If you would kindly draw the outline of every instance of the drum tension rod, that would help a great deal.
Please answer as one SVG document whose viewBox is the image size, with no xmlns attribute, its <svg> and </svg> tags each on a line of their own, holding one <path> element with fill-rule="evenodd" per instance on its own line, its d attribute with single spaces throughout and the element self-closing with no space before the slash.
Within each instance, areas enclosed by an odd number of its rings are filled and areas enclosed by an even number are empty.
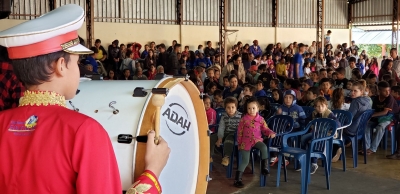
<svg viewBox="0 0 400 194">
<path fill-rule="evenodd" d="M 109 103 L 109 107 L 113 109 L 113 114 L 118 114 L 119 112 L 120 111 L 113 106 L 113 105 L 117 103 L 116 101 L 112 101 Z"/>
<path fill-rule="evenodd" d="M 187 73 L 186 75 L 174 75 L 173 78 L 185 78 L 185 81 L 188 81 L 190 77 Z"/>
<path fill-rule="evenodd" d="M 72 102 L 73 101 L 69 101 L 69 102 L 72 107 L 74 111 L 79 112 L 79 109 L 74 106 Z"/>
<path fill-rule="evenodd" d="M 159 88 L 145 89 L 142 87 L 137 87 L 134 89 L 133 96 L 134 97 L 143 97 L 147 96 L 148 92 L 150 91 L 154 94 L 161 94 L 168 95 L 169 91 L 169 89 L 165 88 Z"/>
<path fill-rule="evenodd" d="M 203 99 L 206 94 L 202 92 L 201 92 L 199 96 L 201 100 L 202 99 Z"/>
</svg>

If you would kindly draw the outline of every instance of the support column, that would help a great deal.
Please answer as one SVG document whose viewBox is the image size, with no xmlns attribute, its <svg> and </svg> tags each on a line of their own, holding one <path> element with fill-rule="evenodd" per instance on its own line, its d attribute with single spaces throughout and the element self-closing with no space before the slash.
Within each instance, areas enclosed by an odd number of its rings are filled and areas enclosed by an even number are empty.
<svg viewBox="0 0 400 194">
<path fill-rule="evenodd" d="M 227 7 L 226 2 L 229 0 L 220 0 L 219 11 L 219 38 L 220 48 L 221 62 L 221 66 L 224 67 L 227 60 L 226 51 L 226 34 L 227 24 L 226 15 Z"/>
<path fill-rule="evenodd" d="M 56 0 L 50 0 L 48 1 L 49 3 L 49 7 L 50 11 L 54 10 L 56 7 Z"/>
<path fill-rule="evenodd" d="M 399 28 L 399 17 L 398 13 L 399 5 L 399 1 L 397 0 L 393 0 L 393 10 L 392 27 L 392 48 L 398 48 L 398 38 L 399 32 L 398 34 Z"/>
<path fill-rule="evenodd" d="M 322 46 L 321 52 L 323 53 L 324 51 L 324 15 L 325 9 L 324 4 L 324 0 L 317 0 L 317 30 L 316 35 L 317 49 L 318 51 L 318 46 L 320 42 Z"/>
<path fill-rule="evenodd" d="M 183 7 L 182 0 L 176 0 L 176 5 L 177 21 L 177 25 L 179 25 L 179 43 L 182 44 L 182 33 L 183 17 L 182 15 L 183 11 Z"/>
<path fill-rule="evenodd" d="M 275 29 L 275 44 L 277 44 L 277 36 L 278 20 L 278 0 L 272 0 L 272 27 L 276 28 Z"/>
<path fill-rule="evenodd" d="M 87 29 L 86 33 L 87 39 L 86 43 L 88 48 L 94 46 L 94 1 L 92 0 L 86 0 L 86 25 Z"/>
</svg>

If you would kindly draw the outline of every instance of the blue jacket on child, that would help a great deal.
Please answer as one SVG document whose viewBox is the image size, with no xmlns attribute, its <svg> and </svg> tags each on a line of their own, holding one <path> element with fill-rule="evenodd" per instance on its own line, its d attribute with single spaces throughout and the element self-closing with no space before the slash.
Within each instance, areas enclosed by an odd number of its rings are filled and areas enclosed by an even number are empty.
<svg viewBox="0 0 400 194">
<path fill-rule="evenodd" d="M 299 128 L 301 123 L 306 119 L 306 115 L 302 107 L 296 104 L 296 95 L 294 91 L 292 90 L 288 90 L 284 92 L 284 97 L 287 95 L 292 95 L 294 100 L 293 101 L 292 105 L 288 107 L 288 106 L 284 104 L 279 107 L 282 111 L 282 115 L 287 115 L 291 116 L 294 120 L 294 128 Z"/>
</svg>

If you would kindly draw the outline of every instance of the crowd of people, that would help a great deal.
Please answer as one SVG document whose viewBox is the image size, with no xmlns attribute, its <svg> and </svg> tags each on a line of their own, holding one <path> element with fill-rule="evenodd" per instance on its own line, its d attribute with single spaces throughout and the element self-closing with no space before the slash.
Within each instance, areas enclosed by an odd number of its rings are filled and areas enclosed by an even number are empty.
<svg viewBox="0 0 400 194">
<path fill-rule="evenodd" d="M 223 144 L 223 152 L 222 165 L 228 166 L 236 142 L 243 158 L 241 164 L 236 173 L 234 185 L 238 187 L 243 187 L 242 176 L 244 170 L 248 163 L 251 148 L 256 147 L 261 151 L 262 169 L 262 174 L 269 174 L 267 165 L 274 165 L 277 161 L 276 153 L 267 159 L 267 149 L 263 141 L 269 138 L 274 138 L 274 132 L 267 127 L 266 120 L 274 115 L 290 115 L 294 120 L 294 131 L 301 131 L 309 121 L 315 118 L 331 118 L 339 123 L 331 110 L 339 109 L 351 112 L 353 116 L 353 123 L 342 132 L 350 137 L 356 135 L 359 118 L 362 112 L 369 109 L 376 110 L 365 131 L 367 150 L 368 155 L 375 153 L 388 125 L 396 121 L 398 113 L 398 102 L 400 102 L 400 86 L 396 86 L 400 79 L 400 63 L 396 49 L 391 49 L 389 57 L 385 57 L 380 66 L 376 57 L 369 57 L 364 49 L 362 52 L 353 40 L 350 46 L 345 43 L 336 45 L 336 49 L 330 43 L 330 30 L 325 37 L 326 46 L 322 47 L 314 41 L 310 46 L 302 43 L 293 42 L 284 48 L 280 43 L 270 44 L 264 50 L 258 45 L 258 41 L 254 40 L 252 45 L 239 42 L 229 49 L 226 64 L 221 63 L 221 56 L 218 48 L 213 48 L 211 41 L 207 41 L 205 46 L 199 45 L 196 51 L 191 51 L 188 45 L 184 47 L 174 40 L 168 49 L 164 44 L 157 45 L 153 42 L 145 46 L 144 50 L 140 52 L 142 46 L 138 43 L 118 45 L 117 39 L 108 49 L 108 56 L 99 39 L 92 49 L 95 53 L 90 61 L 100 60 L 108 71 L 108 80 L 118 79 L 117 73 L 121 75 L 121 79 L 154 79 L 157 73 L 173 75 L 189 75 L 191 80 L 198 88 L 199 92 L 206 95 L 203 99 L 209 124 L 213 133 L 210 139 L 211 163 L 215 147 Z M 335 147 L 332 161 L 337 162 L 342 151 L 340 147 Z M 216 124 L 216 109 L 225 109 L 220 121 Z M 311 166 L 311 174 L 315 173 L 318 167 L 317 160 L 313 158 Z M 305 148 L 311 136 L 307 134 L 302 137 L 301 144 Z M 307 115 L 302 108 L 306 106 L 315 108 L 311 115 Z M 386 157 L 393 159 L 400 159 L 400 147 L 394 154 Z M 271 103 L 279 104 L 279 109 L 272 111 Z M 95 62 L 85 67 L 97 66 Z M 371 129 L 376 134 L 371 138 Z M 285 166 L 290 163 L 285 158 Z M 106 61 L 107 55 L 110 60 Z"/>
</svg>

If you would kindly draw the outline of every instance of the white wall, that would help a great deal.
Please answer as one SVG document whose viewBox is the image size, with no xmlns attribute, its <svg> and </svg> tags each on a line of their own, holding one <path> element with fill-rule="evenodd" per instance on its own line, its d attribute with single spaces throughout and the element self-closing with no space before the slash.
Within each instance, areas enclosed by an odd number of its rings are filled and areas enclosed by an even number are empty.
<svg viewBox="0 0 400 194">
<path fill-rule="evenodd" d="M 190 46 L 190 50 L 196 50 L 199 43 L 204 45 L 207 40 L 213 41 L 214 48 L 219 40 L 219 30 L 218 26 L 201 26 L 183 25 L 180 30 L 179 25 L 140 24 L 116 23 L 94 22 L 94 39 L 101 39 L 104 46 L 110 45 L 113 40 L 118 39 L 120 43 L 125 43 L 138 42 L 143 45 L 155 40 L 156 44 L 163 43 L 167 46 L 171 45 L 172 40 L 176 40 L 182 44 Z M 296 41 L 299 43 L 309 44 L 316 39 L 316 29 L 306 28 L 277 28 L 277 33 L 275 33 L 275 28 L 269 27 L 229 27 L 229 29 L 238 31 L 228 36 L 228 48 L 239 41 L 251 44 L 253 40 L 257 39 L 263 50 L 269 43 L 275 43 L 275 39 L 285 47 L 290 43 Z M 332 29 L 331 41 L 335 45 L 350 41 L 350 29 Z M 0 21 L 0 31 L 24 22 L 24 20 L 12 20 L 6 19 Z M 79 35 L 86 40 L 86 27 L 84 24 L 79 31 Z"/>
</svg>

